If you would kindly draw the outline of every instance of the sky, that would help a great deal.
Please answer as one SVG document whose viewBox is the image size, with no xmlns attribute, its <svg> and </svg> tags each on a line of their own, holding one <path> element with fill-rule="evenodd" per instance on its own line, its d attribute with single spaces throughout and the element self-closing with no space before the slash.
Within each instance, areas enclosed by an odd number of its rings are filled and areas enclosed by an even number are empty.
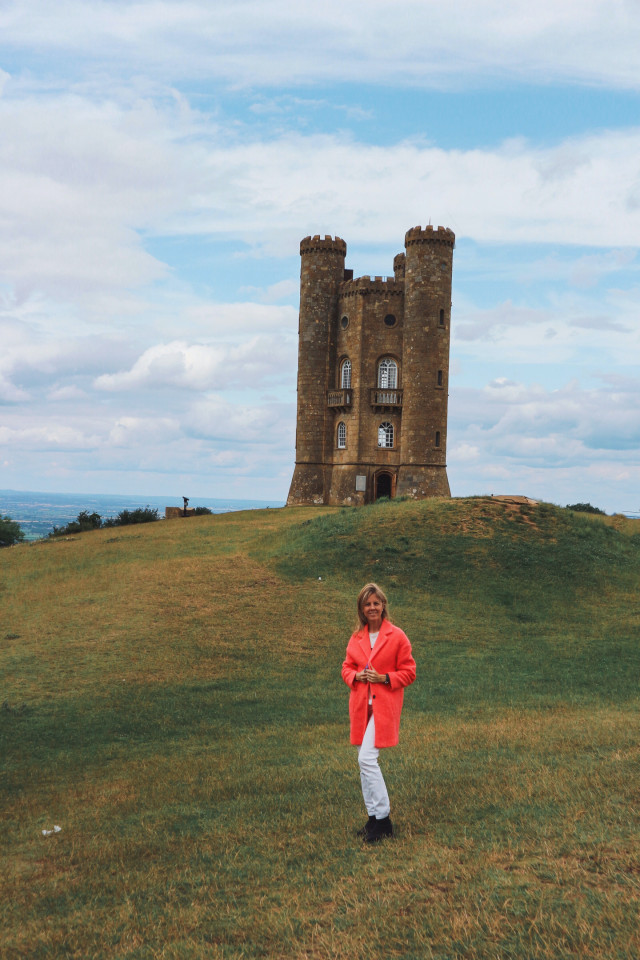
<svg viewBox="0 0 640 960">
<path fill-rule="evenodd" d="M 0 489 L 285 500 L 294 467 L 300 239 L 310 234 L 341 236 L 355 275 L 390 275 L 408 228 L 433 223 L 455 231 L 447 473 L 453 495 L 519 494 L 560 504 L 589 502 L 609 512 L 640 510 L 640 5 L 634 0 L 447 0 L 323 0 L 223 0 L 0 0 Z"/>
</svg>

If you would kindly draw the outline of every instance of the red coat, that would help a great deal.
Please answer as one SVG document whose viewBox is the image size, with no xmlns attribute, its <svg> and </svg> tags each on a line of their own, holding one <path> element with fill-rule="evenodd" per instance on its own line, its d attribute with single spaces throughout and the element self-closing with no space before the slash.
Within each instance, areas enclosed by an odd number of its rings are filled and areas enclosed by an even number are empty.
<svg viewBox="0 0 640 960">
<path fill-rule="evenodd" d="M 413 682 L 416 676 L 416 665 L 412 656 L 410 643 L 404 632 L 385 619 L 382 623 L 373 651 L 371 650 L 368 626 L 364 626 L 350 637 L 342 670 L 342 678 L 350 689 L 349 709 L 351 743 L 358 746 L 362 743 L 368 720 L 368 700 L 371 692 L 373 713 L 375 724 L 375 748 L 395 746 L 398 742 L 404 688 Z M 355 674 L 364 670 L 368 663 L 380 674 L 389 674 L 390 684 L 370 684 L 355 680 Z"/>
</svg>

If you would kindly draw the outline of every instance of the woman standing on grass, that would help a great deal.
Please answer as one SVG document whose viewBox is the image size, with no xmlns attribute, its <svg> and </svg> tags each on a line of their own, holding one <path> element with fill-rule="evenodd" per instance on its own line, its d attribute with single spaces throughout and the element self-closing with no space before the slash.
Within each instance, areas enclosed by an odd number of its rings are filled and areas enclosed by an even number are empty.
<svg viewBox="0 0 640 960">
<path fill-rule="evenodd" d="M 370 583 L 362 588 L 357 600 L 359 628 L 350 638 L 342 668 L 342 678 L 350 689 L 349 709 L 351 743 L 359 747 L 358 755 L 363 797 L 369 818 L 367 823 L 359 832 L 366 842 L 376 842 L 393 834 L 388 793 L 378 763 L 379 749 L 394 746 L 398 743 L 404 688 L 415 680 L 416 665 L 412 655 L 410 642 L 402 630 L 390 623 L 387 611 L 387 598 L 376 584 Z"/>
</svg>

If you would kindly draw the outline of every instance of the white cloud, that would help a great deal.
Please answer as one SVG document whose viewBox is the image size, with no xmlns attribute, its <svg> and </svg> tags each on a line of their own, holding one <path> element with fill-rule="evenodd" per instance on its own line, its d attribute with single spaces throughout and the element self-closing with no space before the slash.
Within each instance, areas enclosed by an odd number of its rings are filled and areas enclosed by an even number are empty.
<svg viewBox="0 0 640 960">
<path fill-rule="evenodd" d="M 24 402 L 29 400 L 29 394 L 25 391 L 10 381 L 10 380 L 0 373 L 0 404 L 5 403 L 17 403 Z"/>
<path fill-rule="evenodd" d="M 635 502 L 640 472 L 640 392 L 637 381 L 617 382 L 611 390 L 586 390 L 574 381 L 557 390 L 547 390 L 539 385 L 503 380 L 487 384 L 483 390 L 463 389 L 451 393 L 449 422 L 449 477 L 453 495 L 518 493 L 562 504 L 588 501 L 610 512 L 637 509 Z"/>
<path fill-rule="evenodd" d="M 534 462 L 587 464 L 616 455 L 616 451 L 625 451 L 640 461 L 640 391 L 619 389 L 603 390 L 585 389 L 575 382 L 570 382 L 560 389 L 549 390 L 538 384 L 526 384 L 500 379 L 487 384 L 483 390 L 465 389 L 452 393 L 450 412 L 450 432 L 455 447 L 465 450 L 467 446 L 480 449 L 485 460 L 509 458 L 530 464 Z"/>
<path fill-rule="evenodd" d="M 0 427 L 0 444 L 10 445 L 18 449 L 24 448 L 29 450 L 42 451 L 50 450 L 69 451 L 86 451 L 94 449 L 100 442 L 99 436 L 95 434 L 90 434 L 72 426 L 66 424 L 49 421 L 46 425 L 36 427 L 30 426 L 22 428 Z"/>
<path fill-rule="evenodd" d="M 69 70 L 77 57 L 84 64 L 90 49 L 92 63 L 108 65 L 111 72 L 144 72 L 181 77 L 216 78 L 247 86 L 324 82 L 368 82 L 388 85 L 457 86 L 484 78 L 545 82 L 569 80 L 637 88 L 639 81 L 637 54 L 640 38 L 640 12 L 632 2 L 611 3 L 606 0 L 540 0 L 534 8 L 524 0 L 513 0 L 508 6 L 497 0 L 453 0 L 444 7 L 438 0 L 408 0 L 400 7 L 391 0 L 328 0 L 320 6 L 306 3 L 293 6 L 283 0 L 244 0 L 208 2 L 201 0 L 141 0 L 135 3 L 112 3 L 83 0 L 60 0 L 53 6 L 46 0 L 13 0 L 0 13 L 0 28 L 6 46 L 58 54 Z"/>
<path fill-rule="evenodd" d="M 626 267 L 636 259 L 636 250 L 611 250 L 604 254 L 585 255 L 577 260 L 571 265 L 570 282 L 576 286 L 584 288 L 593 288 L 603 276 L 614 273 Z"/>
<path fill-rule="evenodd" d="M 253 255 L 295 256 L 298 239 L 306 233 L 339 231 L 353 244 L 367 247 L 374 236 L 377 244 L 401 247 L 405 230 L 416 221 L 442 223 L 480 242 L 539 242 L 622 248 L 640 246 L 640 206 L 632 200 L 639 188 L 640 129 L 587 135 L 543 149 L 521 141 L 481 150 L 444 150 L 416 141 L 377 147 L 334 135 L 277 135 L 269 139 L 240 139 L 236 128 L 212 127 L 193 112 L 152 96 L 130 102 L 51 94 L 45 98 L 19 93 L 0 98 L 0 196 L 2 280 L 21 301 L 38 295 L 85 305 L 85 318 L 99 321 L 98 303 L 170 279 L 168 266 L 144 247 L 146 234 L 179 237 L 210 236 L 247 244 Z M 596 272 L 611 271 L 630 254 L 624 251 L 576 266 L 575 282 L 584 285 Z M 292 295 L 292 281 L 274 280 L 263 299 Z"/>
<path fill-rule="evenodd" d="M 193 404 L 185 423 L 185 428 L 190 435 L 212 440 L 222 440 L 234 443 L 254 443 L 272 445 L 276 451 L 291 446 L 295 424 L 295 414 L 293 403 L 286 405 L 267 403 L 254 406 L 229 402 L 221 396 L 211 396 Z"/>
<path fill-rule="evenodd" d="M 87 399 L 87 393 L 74 385 L 69 385 L 55 388 L 48 393 L 48 401 L 53 402 L 61 401 L 65 402 L 69 401 L 74 402 Z"/>
<path fill-rule="evenodd" d="M 629 290 L 622 299 L 615 290 L 584 294 L 563 287 L 559 292 L 541 285 L 536 291 L 535 298 L 541 300 L 541 291 L 545 291 L 546 306 L 533 307 L 506 301 L 481 310 L 462 295 L 454 302 L 452 329 L 452 356 L 455 362 L 462 363 L 465 357 L 491 364 L 499 363 L 504 369 L 521 363 L 543 365 L 548 371 L 566 364 L 583 365 L 583 372 L 613 365 L 634 363 L 640 352 L 640 326 L 637 321 L 637 304 Z M 464 278 L 459 289 L 465 291 Z M 528 292 L 518 292 L 524 299 Z"/>
<path fill-rule="evenodd" d="M 298 311 L 294 307 L 283 305 L 270 305 L 248 301 L 233 303 L 215 303 L 199 301 L 192 293 L 181 297 L 167 296 L 166 302 L 157 305 L 155 327 L 160 323 L 168 330 L 176 331 L 176 316 L 180 315 L 180 325 L 206 341 L 214 336 L 216 343 L 238 344 L 248 337 L 260 336 L 275 337 L 282 341 L 287 340 L 297 342 Z M 247 266 L 247 274 L 251 273 L 251 268 Z"/>
<path fill-rule="evenodd" d="M 288 342 L 266 337 L 255 337 L 249 341 L 233 347 L 224 345 L 190 344 L 180 340 L 154 346 L 146 350 L 129 371 L 113 374 L 105 374 L 97 378 L 95 385 L 98 389 L 110 391 L 129 390 L 152 387 L 171 387 L 196 391 L 204 391 L 242 384 L 254 387 L 265 380 L 275 377 L 282 381 L 283 372 L 295 365 L 295 354 Z"/>
<path fill-rule="evenodd" d="M 58 382 L 71 378 L 89 379 L 93 375 L 115 368 L 130 361 L 132 350 L 128 344 L 111 336 L 97 336 L 83 331 L 84 335 L 76 337 L 62 335 L 62 329 L 55 337 L 56 327 L 55 318 L 63 328 L 64 322 L 55 311 L 50 319 L 45 312 L 36 321 L 17 323 L 0 319 L 0 342 L 4 343 L 0 356 L 0 376 L 17 384 L 16 391 L 27 387 L 34 395 L 40 387 L 59 392 L 51 399 L 62 398 L 60 391 L 66 389 L 82 390 L 78 385 Z M 45 327 L 51 326 L 50 333 Z"/>
<path fill-rule="evenodd" d="M 150 100 L 127 105 L 106 101 L 94 102 L 79 95 L 19 95 L 0 98 L 0 120 L 4 134 L 0 140 L 1 193 L 0 212 L 4 227 L 0 241 L 4 281 L 12 284 L 20 297 L 42 291 L 60 296 L 128 289 L 165 277 L 167 267 L 144 250 L 138 231 L 147 228 L 184 202 L 182 161 L 171 140 L 181 135 L 182 123 L 179 111 L 157 109 Z"/>
<path fill-rule="evenodd" d="M 199 188 L 186 221 L 176 218 L 168 224 L 173 231 L 233 232 L 250 239 L 256 249 L 291 254 L 291 232 L 333 233 L 336 224 L 350 242 L 366 245 L 371 242 L 400 244 L 406 229 L 418 219 L 451 226 L 459 235 L 485 242 L 544 242 L 604 247 L 640 244 L 640 208 L 629 202 L 638 181 L 637 155 L 640 150 L 640 129 L 587 135 L 544 149 L 521 141 L 483 150 L 443 150 L 424 143 L 408 141 L 382 147 L 355 142 L 346 137 L 285 135 L 266 141 L 209 144 L 197 176 Z M 569 165 L 563 161 L 567 152 L 574 158 Z"/>
<path fill-rule="evenodd" d="M 159 417 L 151 418 L 145 417 L 123 416 L 117 420 L 110 432 L 108 442 L 114 446 L 148 448 L 158 442 L 168 442 L 180 435 L 180 425 L 176 419 Z"/>
<path fill-rule="evenodd" d="M 479 446 L 464 442 L 451 444 L 448 451 L 448 457 L 449 463 L 454 463 L 474 462 L 478 461 L 481 452 Z"/>
<path fill-rule="evenodd" d="M 283 299 L 288 299 L 298 294 L 299 288 L 299 280 L 289 279 L 283 279 L 263 289 L 250 286 L 246 288 L 247 292 L 254 295 L 263 303 L 276 303 Z"/>
</svg>

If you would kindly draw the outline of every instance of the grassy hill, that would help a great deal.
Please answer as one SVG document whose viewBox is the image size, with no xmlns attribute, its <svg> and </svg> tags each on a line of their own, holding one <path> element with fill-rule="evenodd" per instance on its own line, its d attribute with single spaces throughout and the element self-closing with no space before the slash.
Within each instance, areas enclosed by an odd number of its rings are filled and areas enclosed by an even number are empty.
<svg viewBox="0 0 640 960">
<path fill-rule="evenodd" d="M 580 514 L 546 505 L 510 505 L 483 499 L 380 503 L 364 509 L 272 509 L 105 530 L 0 551 L 3 842 L 0 953 L 9 958 L 351 958 L 620 958 L 640 955 L 636 908 L 640 884 L 639 745 L 639 626 L 640 522 Z M 360 587 L 373 578 L 390 596 L 392 617 L 412 639 L 419 679 L 406 693 L 400 747 L 381 754 L 398 839 L 367 849 L 353 835 L 365 818 L 354 750 L 348 743 L 347 695 L 339 673 Z M 41 836 L 56 823 L 63 829 L 53 837 Z"/>
</svg>

